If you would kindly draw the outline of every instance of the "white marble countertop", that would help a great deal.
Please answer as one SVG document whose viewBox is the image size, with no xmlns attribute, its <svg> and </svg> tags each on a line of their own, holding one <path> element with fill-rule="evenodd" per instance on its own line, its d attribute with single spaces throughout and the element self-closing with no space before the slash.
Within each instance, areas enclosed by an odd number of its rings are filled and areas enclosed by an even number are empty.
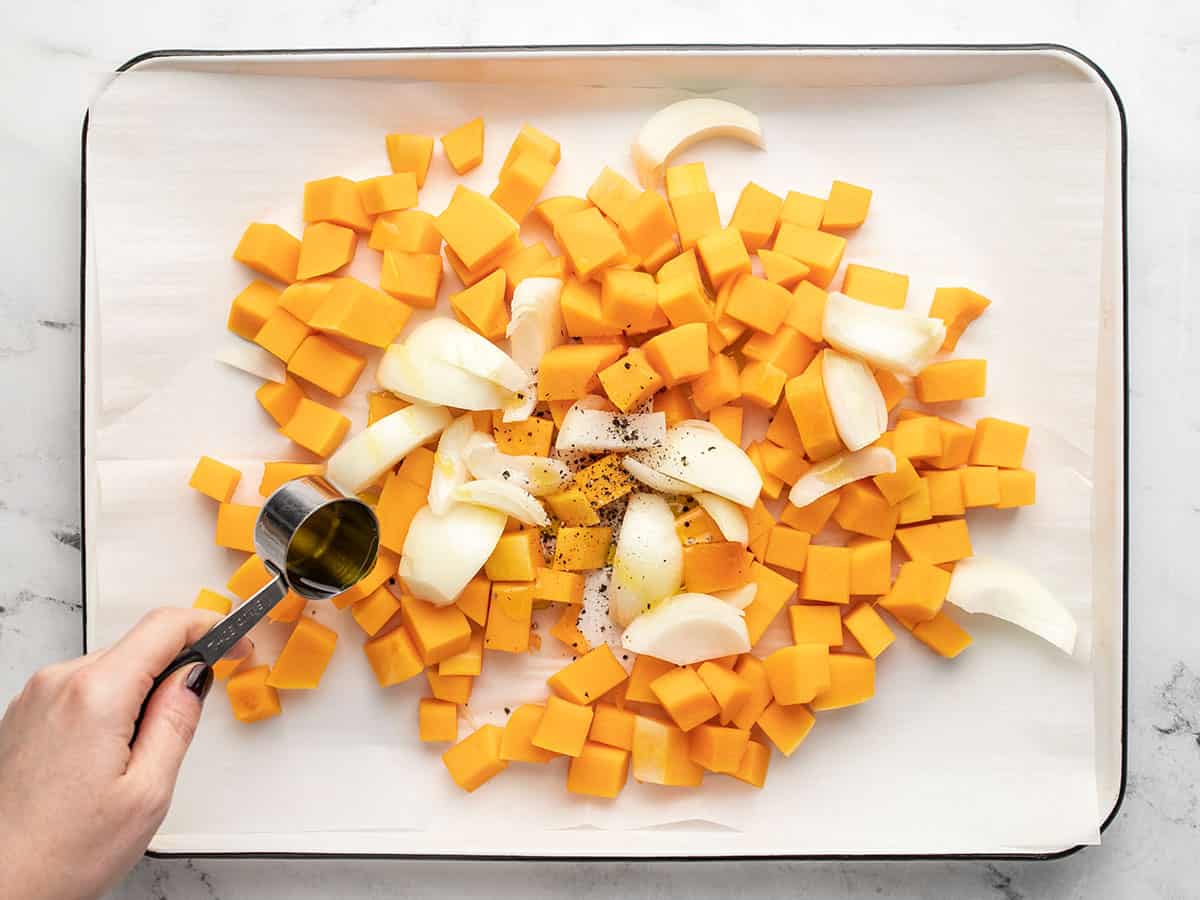
<svg viewBox="0 0 1200 900">
<path fill-rule="evenodd" d="M 233 48 L 631 42 L 1059 42 L 1079 49 L 1105 68 L 1125 100 L 1129 125 L 1129 194 L 1131 423 L 1131 666 L 1128 788 L 1123 809 L 1099 846 L 1053 863 L 797 864 L 771 863 L 546 865 L 376 862 L 143 861 L 114 896 L 137 898 L 293 898 L 423 896 L 729 896 L 811 896 L 1179 898 L 1196 896 L 1200 829 L 1200 662 L 1190 530 L 1200 521 L 1200 471 L 1174 461 L 1200 450 L 1200 417 L 1186 406 L 1173 416 L 1170 403 L 1194 404 L 1200 392 L 1200 370 L 1189 342 L 1197 330 L 1196 282 L 1200 245 L 1200 6 L 1180 0 L 1129 3 L 1118 0 L 1017 0 L 1004 4 L 874 2 L 842 5 L 803 0 L 769 3 L 734 17 L 718 0 L 612 1 L 577 17 L 525 0 L 501 5 L 462 0 L 420 5 L 363 0 L 188 4 L 50 0 L 9 10 L 0 39 L 0 195 L 6 200 L 0 227 L 0 560 L 0 702 L 14 694 L 34 667 L 80 652 L 78 438 L 78 293 L 79 131 L 83 110 L 115 66 L 144 50 L 172 47 Z"/>
</svg>

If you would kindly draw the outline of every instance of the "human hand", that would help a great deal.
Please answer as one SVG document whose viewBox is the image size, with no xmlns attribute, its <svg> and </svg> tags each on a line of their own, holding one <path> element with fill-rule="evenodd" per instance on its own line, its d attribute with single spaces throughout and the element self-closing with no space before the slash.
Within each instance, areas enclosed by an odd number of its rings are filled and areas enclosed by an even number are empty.
<svg viewBox="0 0 1200 900">
<path fill-rule="evenodd" d="M 151 698 L 135 742 L 130 745 L 139 711 L 155 677 L 184 649 L 220 619 L 207 610 L 163 608 L 149 613 L 113 647 L 37 671 L 9 706 L 0 726 L 0 895 L 15 900 L 69 900 L 97 897 L 114 885 L 141 856 L 167 812 L 180 766 L 200 717 L 202 701 L 213 681 L 212 669 L 202 662 L 184 668 L 167 679 Z"/>
</svg>

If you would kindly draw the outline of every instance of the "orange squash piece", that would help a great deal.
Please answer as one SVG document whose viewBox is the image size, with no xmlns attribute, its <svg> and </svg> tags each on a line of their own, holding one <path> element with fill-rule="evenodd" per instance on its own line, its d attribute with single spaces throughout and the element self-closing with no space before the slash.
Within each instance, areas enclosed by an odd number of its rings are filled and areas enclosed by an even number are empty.
<svg viewBox="0 0 1200 900">
<path fill-rule="evenodd" d="M 279 697 L 276 689 L 267 683 L 270 672 L 270 667 L 263 665 L 235 673 L 229 678 L 226 689 L 234 716 L 241 722 L 251 723 L 279 715 L 282 711 Z"/>
<path fill-rule="evenodd" d="M 826 397 L 822 373 L 822 354 L 818 354 L 809 365 L 802 375 L 790 379 L 785 386 L 785 396 L 794 421 L 808 455 L 814 462 L 823 460 L 843 450 Z"/>
<path fill-rule="evenodd" d="M 478 117 L 459 126 L 440 139 L 448 162 L 457 174 L 462 175 L 478 166 L 483 161 L 484 143 L 484 120 Z"/>
<path fill-rule="evenodd" d="M 753 561 L 744 545 L 730 541 L 720 541 L 692 544 L 683 548 L 684 570 L 684 583 L 688 591 L 702 593 L 726 590 L 742 586 L 750 579 L 750 567 Z"/>
<path fill-rule="evenodd" d="M 323 458 L 328 457 L 340 444 L 350 427 L 349 419 L 332 409 L 302 396 L 292 417 L 280 428 L 280 432 L 296 443 Z"/>
<path fill-rule="evenodd" d="M 626 249 L 615 226 L 594 206 L 564 216 L 559 222 L 555 230 L 555 236 L 579 278 L 587 278 L 601 268 L 612 264 L 625 256 Z"/>
<path fill-rule="evenodd" d="M 946 324 L 946 337 L 940 349 L 944 352 L 953 352 L 964 330 L 988 308 L 990 301 L 985 297 L 969 289 L 960 287 L 936 288 L 929 313 L 930 317 L 942 319 Z"/>
<path fill-rule="evenodd" d="M 834 180 L 825 207 L 820 227 L 825 230 L 844 231 L 856 229 L 865 222 L 869 209 L 872 192 L 868 189 L 848 183 Z"/>
<path fill-rule="evenodd" d="M 288 284 L 295 282 L 301 244 L 299 240 L 278 225 L 254 222 L 247 227 L 233 253 L 233 258 L 259 273 Z"/>
<path fill-rule="evenodd" d="M 327 222 L 353 229 L 357 232 L 368 233 L 371 229 L 370 220 L 362 205 L 362 201 L 356 183 L 344 177 L 334 177 L 307 182 L 304 186 L 303 219 L 306 223 Z"/>
<path fill-rule="evenodd" d="M 230 331 L 247 340 L 253 340 L 267 320 L 280 304 L 283 296 L 279 290 L 263 281 L 255 279 L 235 297 L 231 305 L 227 326 Z"/>
<path fill-rule="evenodd" d="M 623 346 L 616 344 L 565 344 L 551 349 L 542 358 L 539 370 L 538 400 L 575 400 L 595 390 L 599 383 L 598 373 L 621 357 L 624 351 Z"/>
<path fill-rule="evenodd" d="M 827 288 L 838 270 L 847 241 L 841 236 L 784 222 L 779 229 L 773 249 L 799 260 L 810 267 L 809 280 L 819 288 Z"/>
<path fill-rule="evenodd" d="M 714 231 L 699 238 L 696 243 L 696 250 L 710 283 L 718 288 L 727 280 L 743 274 L 749 275 L 751 271 L 751 262 L 740 232 L 732 225 L 724 229 Z"/>
<path fill-rule="evenodd" d="M 779 214 L 781 222 L 786 222 L 806 228 L 816 229 L 820 227 L 823 218 L 826 203 L 825 199 L 792 191 L 788 191 Z"/>
<path fill-rule="evenodd" d="M 392 171 L 397 173 L 410 171 L 414 176 L 418 189 L 424 185 L 434 149 L 434 140 L 432 136 L 413 134 L 394 133 L 385 136 L 386 149 Z"/>
<path fill-rule="evenodd" d="M 500 756 L 500 746 L 503 729 L 494 725 L 485 725 L 446 751 L 441 758 L 456 784 L 466 792 L 472 792 L 509 766 Z"/>
<path fill-rule="evenodd" d="M 406 210 L 416 206 L 418 201 L 418 186 L 415 172 L 397 172 L 393 174 L 366 179 L 358 182 L 357 186 L 364 211 L 372 216 L 387 212 Z"/>
<path fill-rule="evenodd" d="M 375 218 L 368 244 L 369 248 L 380 251 L 391 250 L 412 253 L 440 253 L 442 240 L 433 215 L 425 211 L 412 209 L 383 213 Z"/>
<path fill-rule="evenodd" d="M 306 338 L 288 361 L 288 371 L 339 398 L 347 396 L 354 387 L 366 364 L 366 360 L 324 335 L 314 335 Z"/>
<path fill-rule="evenodd" d="M 304 340 L 313 330 L 306 324 L 292 315 L 281 307 L 277 307 L 270 315 L 254 338 L 254 342 L 286 363 Z"/>
<path fill-rule="evenodd" d="M 207 456 L 201 456 L 189 479 L 189 487 L 221 503 L 228 503 L 241 479 L 241 471 Z"/>
<path fill-rule="evenodd" d="M 493 200 L 459 184 L 446 208 L 435 220 L 438 230 L 448 247 L 469 270 L 473 270 L 497 255 L 519 232 L 519 224 Z"/>
<path fill-rule="evenodd" d="M 374 674 L 381 687 L 388 687 L 405 681 L 421 673 L 425 667 L 420 655 L 407 629 L 401 625 L 384 634 L 372 638 L 365 643 L 363 649 Z"/>
<path fill-rule="evenodd" d="M 336 632 L 310 618 L 300 618 L 275 662 L 266 681 L 268 686 L 278 689 L 314 689 L 318 687 L 334 651 L 338 636 Z"/>
<path fill-rule="evenodd" d="M 678 326 L 653 337 L 642 346 L 645 358 L 662 379 L 664 386 L 670 387 L 699 378 L 710 372 L 707 339 L 707 328 L 703 323 L 695 322 Z M 715 404 L 708 409 L 722 404 Z"/>
</svg>

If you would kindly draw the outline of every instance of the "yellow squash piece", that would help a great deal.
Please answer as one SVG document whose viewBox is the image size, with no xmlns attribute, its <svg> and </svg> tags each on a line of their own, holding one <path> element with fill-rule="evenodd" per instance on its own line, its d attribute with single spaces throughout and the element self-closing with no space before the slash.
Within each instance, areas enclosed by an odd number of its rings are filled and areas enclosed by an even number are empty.
<svg viewBox="0 0 1200 900">
<path fill-rule="evenodd" d="M 864 702 L 874 696 L 875 676 L 875 660 L 869 657 L 840 653 L 836 653 L 829 656 L 830 676 L 830 686 L 818 695 L 811 704 L 811 708 L 818 711 L 842 708 Z"/>
<path fill-rule="evenodd" d="M 318 687 L 334 651 L 338 636 L 336 632 L 310 618 L 300 618 L 275 662 L 267 679 L 267 685 L 277 689 L 314 689 Z"/>
<path fill-rule="evenodd" d="M 356 183 L 344 177 L 332 177 L 308 182 L 304 186 L 303 215 L 305 223 L 329 222 L 364 233 L 371 231 L 370 219 L 364 209 Z"/>
<path fill-rule="evenodd" d="M 442 757 L 443 762 L 457 785 L 467 792 L 473 792 L 508 766 L 507 762 L 499 757 L 502 729 L 494 725 L 485 725 L 446 751 Z"/>
<path fill-rule="evenodd" d="M 424 664 L 408 630 L 402 625 L 382 635 L 371 638 L 362 647 L 380 687 L 388 687 L 403 682 L 421 673 L 424 669 Z"/>
<path fill-rule="evenodd" d="M 942 319 L 946 325 L 946 336 L 940 349 L 944 352 L 953 352 L 962 334 L 968 326 L 986 310 L 990 303 L 987 298 L 969 289 L 960 287 L 936 288 L 929 313 L 930 317 Z"/>
<path fill-rule="evenodd" d="M 551 696 L 546 701 L 545 710 L 532 738 L 533 746 L 554 753 L 576 758 L 581 755 L 593 718 L 593 709 L 589 706 L 573 703 L 556 696 Z"/>
<path fill-rule="evenodd" d="M 458 725 L 457 720 L 457 708 L 455 704 L 433 698 L 422 698 L 418 705 L 419 738 L 422 742 L 453 743 L 457 740 Z"/>
<path fill-rule="evenodd" d="M 418 188 L 424 185 L 434 149 L 434 137 L 426 135 L 394 133 L 386 135 L 385 142 L 390 165 L 393 172 L 412 172 Z"/>
<path fill-rule="evenodd" d="M 290 419 L 280 428 L 280 432 L 304 448 L 323 458 L 328 457 L 338 446 L 348 431 L 350 424 L 349 419 L 332 409 L 316 402 L 302 397 Z"/>
<path fill-rule="evenodd" d="M 229 502 L 241 478 L 241 471 L 207 456 L 201 456 L 189 479 L 189 487 L 221 503 Z"/>
<path fill-rule="evenodd" d="M 807 707 L 803 705 L 786 706 L 773 701 L 763 712 L 757 722 L 758 727 L 784 756 L 792 755 L 812 729 L 815 719 Z"/>
<path fill-rule="evenodd" d="M 848 183 L 834 180 L 825 207 L 821 225 L 822 230 L 845 231 L 856 229 L 864 223 L 868 213 L 872 192 L 868 189 Z"/>
<path fill-rule="evenodd" d="M 266 682 L 270 672 L 269 666 L 264 665 L 235 673 L 229 679 L 226 688 L 234 716 L 241 722 L 250 723 L 277 716 L 282 712 L 278 692 Z"/>
<path fill-rule="evenodd" d="M 720 713 L 720 706 L 704 682 L 693 668 L 679 667 L 670 670 L 650 683 L 650 690 L 682 732 L 687 732 Z"/>
<path fill-rule="evenodd" d="M 800 578 L 799 595 L 802 599 L 844 605 L 849 603 L 850 559 L 850 548 L 819 545 L 814 545 L 809 548 L 808 560 Z"/>
<path fill-rule="evenodd" d="M 227 322 L 227 326 L 230 331 L 247 340 L 253 340 L 272 313 L 281 303 L 283 295 L 279 290 L 263 281 L 256 279 L 238 294 L 232 302 Z"/>
<path fill-rule="evenodd" d="M 857 606 L 844 617 L 844 625 L 869 657 L 875 659 L 894 642 L 895 635 L 870 604 L 864 603 Z"/>
<path fill-rule="evenodd" d="M 485 631 L 484 645 L 486 649 L 515 653 L 527 652 L 530 647 L 534 586 L 532 582 L 492 582 L 491 597 Z"/>
<path fill-rule="evenodd" d="M 842 290 L 845 295 L 886 308 L 901 309 L 905 306 L 909 282 L 909 276 L 858 264 L 849 264 L 846 268 Z"/>
<path fill-rule="evenodd" d="M 827 647 L 834 647 L 843 645 L 843 635 L 841 613 L 837 606 L 823 605 L 795 604 L 789 608 L 789 619 L 794 644 L 817 644 Z"/>
<path fill-rule="evenodd" d="M 670 786 L 696 786 L 702 783 L 704 770 L 691 759 L 688 735 L 671 724 L 644 716 L 637 716 L 634 725 L 632 756 L 632 769 L 634 777 L 638 782 Z"/>
<path fill-rule="evenodd" d="M 734 775 L 738 770 L 749 743 L 749 731 L 713 725 L 700 725 L 689 733 L 689 755 L 692 761 L 709 771 Z"/>
<path fill-rule="evenodd" d="M 247 227 L 233 253 L 233 258 L 259 273 L 288 284 L 296 280 L 301 241 L 277 225 L 254 222 Z"/>
<path fill-rule="evenodd" d="M 584 746 L 579 756 L 571 759 L 568 770 L 567 790 L 572 793 L 609 799 L 617 797 L 627 781 L 630 757 L 628 750 L 589 741 Z"/>
<path fill-rule="evenodd" d="M 304 280 L 332 273 L 346 265 L 353 259 L 357 242 L 357 233 L 352 229 L 326 222 L 317 222 L 306 226 L 302 237 L 297 269 L 297 279 Z"/>
<path fill-rule="evenodd" d="M 576 704 L 585 705 L 593 703 L 609 691 L 626 680 L 627 674 L 614 655 L 608 644 L 602 644 L 574 661 L 549 678 L 546 682 L 556 694 Z"/>
<path fill-rule="evenodd" d="M 440 139 L 448 162 L 457 174 L 462 175 L 478 166 L 483 161 L 484 143 L 484 120 L 478 117 L 459 126 Z"/>
</svg>

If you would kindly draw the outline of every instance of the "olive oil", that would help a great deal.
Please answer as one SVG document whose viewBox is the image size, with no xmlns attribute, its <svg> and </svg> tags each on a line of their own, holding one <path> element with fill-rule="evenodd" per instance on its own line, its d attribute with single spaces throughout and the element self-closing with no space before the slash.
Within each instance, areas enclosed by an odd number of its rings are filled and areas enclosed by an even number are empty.
<svg viewBox="0 0 1200 900">
<path fill-rule="evenodd" d="M 287 555 L 287 576 L 289 581 L 329 595 L 340 593 L 352 586 L 373 567 L 378 549 L 377 531 L 370 520 L 370 513 L 356 503 L 331 503 L 320 508 L 302 523 L 291 540 Z"/>
</svg>

